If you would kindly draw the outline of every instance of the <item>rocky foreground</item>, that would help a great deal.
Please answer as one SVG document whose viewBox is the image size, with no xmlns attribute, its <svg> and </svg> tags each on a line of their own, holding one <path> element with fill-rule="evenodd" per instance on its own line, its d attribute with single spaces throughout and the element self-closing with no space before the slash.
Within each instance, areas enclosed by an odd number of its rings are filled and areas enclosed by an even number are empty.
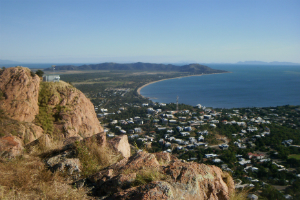
<svg viewBox="0 0 300 200">
<path fill-rule="evenodd" d="M 144 152 L 140 152 L 129 158 L 125 158 L 119 162 L 105 169 L 90 177 L 87 179 L 95 185 L 95 193 L 101 196 L 110 195 L 104 199 L 180 199 L 229 199 L 230 195 L 234 190 L 234 184 L 232 179 L 227 173 L 223 173 L 220 168 L 213 166 L 209 166 L 192 162 L 183 162 L 172 156 L 168 153 L 158 153 L 152 154 Z M 130 187 L 136 184 L 140 185 L 135 187 Z M 140 180 L 144 178 L 144 182 Z M 146 182 L 146 184 L 141 184 Z"/>
<path fill-rule="evenodd" d="M 231 176 L 217 167 L 191 162 L 182 161 L 167 153 L 157 153 L 153 154 L 142 151 L 132 152 L 126 134 L 107 141 L 103 129 L 100 125 L 92 104 L 80 91 L 65 82 L 53 83 L 41 82 L 39 77 L 31 73 L 29 69 L 21 67 L 0 70 L 0 119 L 2 127 L 0 141 L 0 176 L 4 177 L 0 182 L 0 196 L 4 198 L 25 199 L 169 199 L 230 199 L 234 191 L 234 184 Z M 19 180 L 20 174 L 29 174 L 26 180 Z M 54 187 L 46 187 L 48 183 Z M 59 183 L 61 189 L 55 186 Z"/>
</svg>

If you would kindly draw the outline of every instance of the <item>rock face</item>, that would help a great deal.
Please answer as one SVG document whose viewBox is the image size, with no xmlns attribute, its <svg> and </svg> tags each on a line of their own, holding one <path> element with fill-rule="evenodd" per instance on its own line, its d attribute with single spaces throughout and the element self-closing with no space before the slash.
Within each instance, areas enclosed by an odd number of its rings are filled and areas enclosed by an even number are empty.
<svg viewBox="0 0 300 200">
<path fill-rule="evenodd" d="M 32 122 L 35 118 L 35 117 L 39 112 L 38 100 L 39 90 L 40 78 L 36 75 L 31 76 L 30 70 L 28 68 L 20 67 L 16 67 L 14 68 L 9 68 L 0 71 L 0 89 L 3 95 L 4 99 L 0 103 L 0 107 L 13 119 L 20 121 L 28 122 Z"/>
<path fill-rule="evenodd" d="M 118 136 L 110 140 L 109 139 L 109 144 L 118 151 L 126 158 L 129 158 L 131 155 L 131 151 L 130 146 L 128 142 L 128 136 L 126 135 L 120 135 L 122 136 Z"/>
<path fill-rule="evenodd" d="M 223 173 L 221 169 L 215 166 L 210 166 L 193 162 L 183 162 L 172 156 L 167 153 L 163 153 L 151 154 L 143 152 L 140 152 L 129 158 L 125 158 L 119 162 L 96 174 L 90 177 L 89 180 L 96 185 L 95 193 L 105 199 L 141 199 L 145 200 L 156 199 L 199 199 L 222 200 L 230 200 L 230 195 L 234 190 L 234 184 L 232 178 L 227 173 Z"/>
<path fill-rule="evenodd" d="M 11 158 L 15 157 L 21 154 L 23 149 L 22 143 L 20 139 L 14 136 L 5 136 L 0 138 L 0 157 L 4 157 Z"/>
<path fill-rule="evenodd" d="M 19 129 L 20 137 L 21 138 L 22 138 L 25 145 L 34 141 L 42 136 L 43 136 L 44 132 L 42 128 L 41 127 L 36 125 L 33 123 L 24 123 L 20 125 L 20 131 Z"/>
<path fill-rule="evenodd" d="M 50 82 L 40 82 L 40 78 L 32 73 L 28 68 L 20 67 L 12 67 L 4 70 L 0 70 L 0 109 L 3 109 L 7 115 L 11 118 L 21 122 L 27 122 L 33 124 L 27 124 L 21 127 L 21 136 L 24 140 L 25 144 L 31 142 L 44 134 L 43 130 L 38 125 L 43 127 L 41 122 L 36 119 L 41 110 L 52 114 L 46 118 L 41 121 L 49 120 L 54 122 L 54 129 L 61 130 L 64 134 L 65 138 L 72 137 L 80 137 L 82 138 L 89 137 L 95 134 L 102 133 L 103 129 L 100 125 L 95 113 L 93 104 L 87 99 L 83 93 L 72 86 L 62 81 L 56 83 Z"/>
<path fill-rule="evenodd" d="M 87 97 L 81 92 L 69 84 L 62 81 L 54 83 L 52 82 L 40 82 L 40 78 L 27 68 L 21 67 L 13 67 L 2 70 L 0 68 L 0 111 L 4 110 L 5 116 L 2 120 L 2 125 L 6 124 L 7 128 L 0 134 L 6 136 L 13 134 L 15 136 L 9 140 L 5 137 L 0 139 L 2 142 L 0 154 L 14 155 L 18 154 L 23 147 L 21 146 L 31 143 L 46 134 L 51 134 L 55 131 L 56 135 L 63 136 L 64 138 L 75 137 L 81 139 L 95 135 L 100 144 L 106 145 L 106 138 L 96 116 L 93 105 Z M 14 124 L 10 126 L 9 120 L 15 120 Z"/>
<path fill-rule="evenodd" d="M 48 134 L 45 134 L 43 135 L 37 139 L 25 145 L 26 150 L 27 149 L 30 149 L 31 147 L 38 146 L 42 148 L 50 148 L 51 146 L 51 140 Z"/>
<path fill-rule="evenodd" d="M 52 109 L 53 115 L 57 118 L 54 120 L 59 121 L 57 128 L 60 126 L 62 128 L 66 138 L 73 137 L 80 137 L 82 138 L 89 137 L 95 134 L 102 133 L 103 129 L 100 125 L 99 120 L 97 119 L 93 104 L 91 102 L 83 93 L 72 86 L 62 81 L 54 83 L 47 83 L 43 82 L 41 88 L 40 105 L 47 106 Z"/>
<path fill-rule="evenodd" d="M 72 175 L 74 173 L 79 173 L 81 172 L 80 167 L 81 169 L 81 164 L 79 159 L 74 157 L 75 152 L 72 150 L 67 150 L 62 153 L 55 156 L 47 159 L 45 162 L 48 168 L 52 171 L 65 171 L 70 175 Z"/>
</svg>

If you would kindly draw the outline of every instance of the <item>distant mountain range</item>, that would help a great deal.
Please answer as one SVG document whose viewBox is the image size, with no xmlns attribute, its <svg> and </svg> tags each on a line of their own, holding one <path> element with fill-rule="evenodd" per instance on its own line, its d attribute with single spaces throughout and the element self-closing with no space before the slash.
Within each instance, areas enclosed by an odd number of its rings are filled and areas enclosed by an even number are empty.
<svg viewBox="0 0 300 200">
<path fill-rule="evenodd" d="M 15 64 L 19 63 L 19 62 L 8 60 L 1 60 L 0 58 L 0 64 Z"/>
<path fill-rule="evenodd" d="M 223 73 L 228 72 L 223 70 L 218 70 L 210 68 L 204 65 L 196 64 L 191 64 L 180 66 L 175 65 L 171 64 L 162 64 L 146 63 L 138 62 L 136 63 L 128 63 L 124 64 L 116 63 L 104 63 L 96 64 L 84 65 L 80 66 L 68 65 L 56 66 L 55 69 L 58 70 L 124 70 L 145 71 L 170 71 L 187 72 L 197 74 L 205 73 L 203 74 L 218 73 Z M 47 68 L 46 71 L 52 70 L 51 68 Z"/>
<path fill-rule="evenodd" d="M 286 62 L 281 62 L 275 61 L 271 62 L 257 61 L 240 61 L 236 63 L 201 63 L 205 65 L 206 64 L 234 64 L 253 65 L 300 65 L 300 63 Z M 21 62 L 9 60 L 4 60 L 0 59 L 0 65 L 8 65 L 8 67 L 13 65 L 18 66 L 16 65 L 33 64 L 37 64 L 35 65 L 42 64 L 50 64 L 48 63 L 43 63 L 25 62 Z M 170 63 L 156 64 L 151 64 L 153 65 L 164 65 L 163 69 L 164 68 L 170 68 L 170 66 L 174 66 L 173 67 L 192 65 L 188 63 L 193 63 L 191 62 L 179 62 L 175 63 Z M 143 62 L 131 63 L 127 63 L 121 64 L 110 62 L 106 62 L 108 63 L 94 64 L 83 65 L 79 67 L 86 66 L 90 66 L 95 67 L 91 65 L 103 65 L 100 67 L 104 67 L 104 65 L 108 66 L 109 65 L 128 65 L 127 68 L 130 64 L 131 65 L 137 66 L 137 63 L 141 63 Z M 71 69 L 64 69 L 67 70 L 71 70 L 73 66 L 74 67 L 80 65 L 80 63 L 72 64 L 62 63 L 58 63 L 56 64 L 60 66 L 58 67 L 64 67 L 64 68 L 68 66 Z M 145 67 L 145 64 L 150 64 L 152 63 L 143 63 Z M 142 64 L 138 65 L 141 66 L 141 65 Z M 167 67 L 164 66 L 169 66 Z"/>
<path fill-rule="evenodd" d="M 238 64 L 244 64 L 259 65 L 299 65 L 299 63 L 285 62 L 281 62 L 275 61 L 271 62 L 255 61 L 242 61 L 235 63 Z"/>
</svg>

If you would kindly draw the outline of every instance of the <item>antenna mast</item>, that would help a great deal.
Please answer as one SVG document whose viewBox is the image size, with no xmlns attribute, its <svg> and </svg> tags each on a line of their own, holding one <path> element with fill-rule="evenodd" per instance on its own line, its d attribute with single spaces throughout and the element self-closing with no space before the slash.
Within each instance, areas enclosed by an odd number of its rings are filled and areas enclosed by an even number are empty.
<svg viewBox="0 0 300 200">
<path fill-rule="evenodd" d="M 51 67 L 53 68 L 53 76 L 54 74 L 56 65 L 52 65 Z"/>
<path fill-rule="evenodd" d="M 178 101 L 179 97 L 177 95 L 176 102 L 176 109 L 178 113 Z"/>
</svg>

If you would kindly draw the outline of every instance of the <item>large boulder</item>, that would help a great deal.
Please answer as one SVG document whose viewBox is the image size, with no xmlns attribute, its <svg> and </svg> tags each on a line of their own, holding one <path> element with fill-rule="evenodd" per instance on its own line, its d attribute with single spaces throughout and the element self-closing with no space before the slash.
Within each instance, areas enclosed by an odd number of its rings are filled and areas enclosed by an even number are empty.
<svg viewBox="0 0 300 200">
<path fill-rule="evenodd" d="M 46 165 L 50 170 L 54 172 L 55 171 L 67 172 L 70 176 L 71 175 L 74 173 L 80 173 L 81 171 L 81 164 L 79 159 L 74 157 L 76 153 L 72 150 L 66 150 L 55 156 L 49 158 L 45 160 Z"/>
<path fill-rule="evenodd" d="M 37 139 L 25 145 L 26 150 L 27 149 L 30 149 L 34 147 L 37 147 L 41 149 L 45 149 L 50 148 L 52 143 L 50 138 L 48 134 L 45 134 L 43 135 Z"/>
<path fill-rule="evenodd" d="M 0 70 L 0 97 L 3 96 L 2 100 L 0 100 L 0 108 L 4 110 L 11 118 L 19 121 L 32 122 L 35 118 L 35 117 L 39 112 L 38 100 L 40 79 L 37 75 L 32 74 L 28 68 L 20 67 L 14 67 L 12 68 L 8 68 L 4 70 Z"/>
<path fill-rule="evenodd" d="M 33 123 L 22 123 L 21 125 L 20 123 L 19 136 L 21 138 L 22 138 L 25 145 L 30 143 L 44 135 L 44 131 L 41 127 L 36 125 Z"/>
<path fill-rule="evenodd" d="M 12 67 L 4 70 L 0 70 L 0 110 L 4 111 L 5 115 L 12 119 L 23 123 L 17 132 L 19 137 L 23 139 L 24 143 L 27 144 L 37 139 L 45 133 L 50 134 L 56 131 L 56 135 L 60 134 L 65 138 L 74 137 L 78 137 L 82 139 L 97 134 L 104 134 L 96 115 L 93 104 L 91 102 L 83 93 L 71 85 L 62 81 L 58 82 L 40 82 L 40 78 L 25 67 Z M 103 142 L 101 143 L 105 144 L 105 137 L 102 137 Z"/>
<path fill-rule="evenodd" d="M 0 138 L 0 157 L 12 158 L 17 156 L 21 154 L 23 149 L 22 141 L 18 138 L 14 136 L 5 136 Z"/>
<path fill-rule="evenodd" d="M 58 82 L 44 82 L 41 84 L 40 97 L 40 106 L 45 107 L 50 110 L 55 118 L 56 124 L 56 129 L 63 129 L 61 130 L 64 134 L 65 138 L 74 137 L 80 137 L 82 138 L 89 137 L 96 134 L 103 133 L 103 129 L 100 124 L 95 112 L 94 107 L 90 100 L 80 91 L 74 87 L 67 83 L 62 81 Z"/>
<path fill-rule="evenodd" d="M 120 135 L 122 136 L 118 136 L 110 140 L 109 141 L 108 143 L 114 148 L 122 154 L 125 158 L 129 158 L 131 155 L 131 150 L 130 146 L 128 142 L 128 136 L 126 135 Z"/>
</svg>

